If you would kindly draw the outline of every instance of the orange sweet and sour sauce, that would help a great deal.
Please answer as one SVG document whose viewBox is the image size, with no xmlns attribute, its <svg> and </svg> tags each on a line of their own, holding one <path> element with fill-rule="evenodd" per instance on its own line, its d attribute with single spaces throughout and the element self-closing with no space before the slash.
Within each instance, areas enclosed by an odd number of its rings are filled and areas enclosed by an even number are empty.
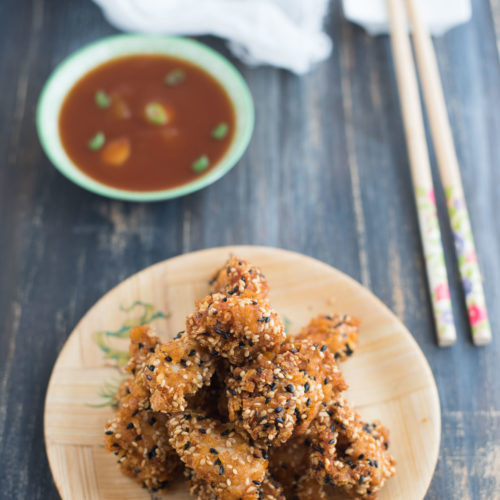
<svg viewBox="0 0 500 500">
<path fill-rule="evenodd" d="M 161 55 L 138 55 L 114 59 L 94 69 L 79 80 L 66 96 L 59 116 L 59 131 L 64 149 L 75 165 L 89 176 L 109 186 L 136 191 L 153 191 L 179 186 L 203 175 L 216 165 L 229 147 L 234 133 L 235 113 L 229 97 L 221 85 L 204 70 L 185 61 Z"/>
</svg>

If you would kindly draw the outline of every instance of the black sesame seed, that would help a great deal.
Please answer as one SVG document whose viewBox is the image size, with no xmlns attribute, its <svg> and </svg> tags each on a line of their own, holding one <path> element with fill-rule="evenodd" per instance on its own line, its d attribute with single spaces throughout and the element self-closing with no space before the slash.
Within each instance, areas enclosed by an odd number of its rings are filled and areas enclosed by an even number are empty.
<svg viewBox="0 0 500 500">
<path fill-rule="evenodd" d="M 113 433 L 113 431 L 109 430 L 104 433 L 107 435 L 112 435 Z"/>
<path fill-rule="evenodd" d="M 324 382 L 325 385 L 329 383 L 329 378 L 327 377 L 325 377 Z"/>
<path fill-rule="evenodd" d="M 155 366 L 154 365 L 150 365 L 149 364 L 148 369 L 153 372 L 155 370 Z"/>
<path fill-rule="evenodd" d="M 227 429 L 225 430 L 219 435 L 223 436 L 223 437 L 228 435 L 230 431 Z"/>
<path fill-rule="evenodd" d="M 188 366 L 185 364 L 187 363 L 185 359 L 181 359 L 180 362 L 183 367 L 184 367 Z"/>
<path fill-rule="evenodd" d="M 150 381 L 152 380 L 152 377 L 148 374 L 146 374 L 146 378 Z"/>
<path fill-rule="evenodd" d="M 219 468 L 219 475 L 222 475 L 224 471 L 224 467 L 221 465 Z"/>
<path fill-rule="evenodd" d="M 262 452 L 262 456 L 264 459 L 268 459 L 268 453 L 266 452 Z"/>
<path fill-rule="evenodd" d="M 189 448 L 191 445 L 190 441 L 188 441 L 184 446 L 184 450 L 190 449 Z"/>
<path fill-rule="evenodd" d="M 378 462 L 379 461 L 375 460 L 373 462 L 376 468 L 380 467 L 379 466 Z"/>
<path fill-rule="evenodd" d="M 171 362 L 172 360 L 173 359 L 169 356 L 167 356 L 164 358 L 166 362 Z"/>
<path fill-rule="evenodd" d="M 209 449 L 210 453 L 214 454 L 218 454 L 218 452 L 215 448 L 211 448 Z"/>
<path fill-rule="evenodd" d="M 132 416 L 136 416 L 139 411 L 137 408 L 132 414 Z"/>
<path fill-rule="evenodd" d="M 230 388 L 228 388 L 228 392 L 232 395 L 236 395 L 236 391 L 234 389 Z"/>
<path fill-rule="evenodd" d="M 271 385 L 270 383 L 270 389 L 273 390 L 276 388 L 276 384 L 274 381 Z"/>
<path fill-rule="evenodd" d="M 266 397 L 265 402 L 265 404 L 268 404 L 271 400 L 271 398 L 270 397 Z"/>
<path fill-rule="evenodd" d="M 334 359 L 336 359 L 336 360 L 340 358 L 341 356 L 341 354 L 337 352 L 335 353 L 334 354 Z"/>
<path fill-rule="evenodd" d="M 311 399 L 309 397 L 306 402 L 306 406 L 309 407 L 311 403 Z"/>
<path fill-rule="evenodd" d="M 153 445 L 153 446 L 150 450 L 147 455 L 149 459 L 151 459 L 156 455 L 156 451 L 158 448 L 158 446 L 157 445 Z"/>
<path fill-rule="evenodd" d="M 259 455 L 255 453 L 253 455 L 254 458 L 259 459 L 261 458 L 260 455 Z"/>
<path fill-rule="evenodd" d="M 155 350 L 152 346 L 150 349 L 149 347 L 149 352 L 154 353 L 155 351 Z"/>
<path fill-rule="evenodd" d="M 360 485 L 362 484 L 364 480 L 364 476 L 362 474 L 359 479 L 358 484 Z"/>
<path fill-rule="evenodd" d="M 304 386 L 304 393 L 307 393 L 309 391 L 310 387 L 309 383 L 307 381 Z"/>
<path fill-rule="evenodd" d="M 349 344 L 346 343 L 345 348 L 345 352 L 347 356 L 351 356 L 353 353 L 354 352 L 349 345 Z"/>
<path fill-rule="evenodd" d="M 134 424 L 133 423 L 129 423 L 126 427 L 126 429 L 132 429 L 134 428 Z"/>
<path fill-rule="evenodd" d="M 282 418 L 283 417 L 277 417 L 275 420 L 276 423 L 282 423 L 284 422 Z"/>
<path fill-rule="evenodd" d="M 358 460 L 362 460 L 363 459 L 365 455 L 364 454 L 360 454 L 358 457 Z"/>
<path fill-rule="evenodd" d="M 294 348 L 290 350 L 291 353 L 295 353 L 293 354 L 300 352 L 295 348 Z"/>
<path fill-rule="evenodd" d="M 196 351 L 195 349 L 191 349 L 191 350 L 188 355 L 188 357 L 191 357 L 195 355 Z"/>
<path fill-rule="evenodd" d="M 199 428 L 199 432 L 202 434 L 206 434 L 207 431 L 206 430 L 201 428 L 200 430 Z"/>
<path fill-rule="evenodd" d="M 292 384 L 288 384 L 285 388 L 286 391 L 290 393 L 293 393 L 294 391 L 294 386 Z"/>
<path fill-rule="evenodd" d="M 330 439 L 332 440 L 329 440 L 328 444 L 330 445 L 335 443 L 335 439 Z"/>
<path fill-rule="evenodd" d="M 327 345 L 323 345 L 320 350 L 322 352 L 323 352 L 327 349 Z"/>
<path fill-rule="evenodd" d="M 227 302 L 228 298 L 227 297 L 223 297 L 222 300 L 222 302 Z"/>
<path fill-rule="evenodd" d="M 143 345 L 140 341 L 138 344 L 138 348 L 141 349 L 144 347 L 144 343 Z"/>
<path fill-rule="evenodd" d="M 136 468 L 132 471 L 136 474 L 138 474 L 142 471 L 140 469 Z"/>
<path fill-rule="evenodd" d="M 137 441 L 141 441 L 142 439 L 142 435 L 138 435 L 135 439 Z"/>
<path fill-rule="evenodd" d="M 283 407 L 281 406 L 275 409 L 275 413 L 281 413 L 279 412 L 283 411 Z"/>
<path fill-rule="evenodd" d="M 325 468 L 324 462 L 320 460 L 319 462 L 318 460 L 318 466 L 323 469 Z"/>
<path fill-rule="evenodd" d="M 221 458 L 217 458 L 214 462 L 214 465 L 218 466 L 222 465 L 222 463 L 220 459 Z"/>
<path fill-rule="evenodd" d="M 252 482 L 256 485 L 259 485 L 257 486 L 261 485 L 261 482 L 257 480 L 253 480 Z"/>
<path fill-rule="evenodd" d="M 190 419 L 191 421 L 192 415 L 187 413 L 187 414 L 184 415 L 184 419 L 189 421 Z"/>
<path fill-rule="evenodd" d="M 151 417 L 149 421 L 149 423 L 151 426 L 155 424 L 157 420 L 155 417 Z"/>
</svg>

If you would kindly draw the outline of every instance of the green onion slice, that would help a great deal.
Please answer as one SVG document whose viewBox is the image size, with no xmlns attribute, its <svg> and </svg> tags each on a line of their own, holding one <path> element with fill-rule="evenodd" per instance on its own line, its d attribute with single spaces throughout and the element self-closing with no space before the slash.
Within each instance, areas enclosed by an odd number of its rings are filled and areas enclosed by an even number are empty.
<svg viewBox="0 0 500 500">
<path fill-rule="evenodd" d="M 88 145 L 89 149 L 93 151 L 97 151 L 97 150 L 101 149 L 105 142 L 105 136 L 103 132 L 98 132 L 89 140 Z"/>
<path fill-rule="evenodd" d="M 183 82 L 185 80 L 186 76 L 184 70 L 180 68 L 176 68 L 168 73 L 165 78 L 164 80 L 167 85 L 172 86 L 176 86 Z"/>
<path fill-rule="evenodd" d="M 218 140 L 222 140 L 223 139 L 227 136 L 229 129 L 229 127 L 227 123 L 222 122 L 217 125 L 212 131 L 212 137 Z"/>
<path fill-rule="evenodd" d="M 197 173 L 200 173 L 207 169 L 210 163 L 208 156 L 204 155 L 203 155 L 193 162 L 192 166 L 193 170 Z"/>
<path fill-rule="evenodd" d="M 154 102 L 150 102 L 152 103 L 147 104 L 145 108 L 145 114 L 148 121 L 153 124 L 158 125 L 163 125 L 167 123 L 167 113 L 164 107 L 160 103 Z"/>
<path fill-rule="evenodd" d="M 103 90 L 98 90 L 95 94 L 95 102 L 98 107 L 103 109 L 108 108 L 111 104 L 111 99 L 107 93 Z"/>
</svg>

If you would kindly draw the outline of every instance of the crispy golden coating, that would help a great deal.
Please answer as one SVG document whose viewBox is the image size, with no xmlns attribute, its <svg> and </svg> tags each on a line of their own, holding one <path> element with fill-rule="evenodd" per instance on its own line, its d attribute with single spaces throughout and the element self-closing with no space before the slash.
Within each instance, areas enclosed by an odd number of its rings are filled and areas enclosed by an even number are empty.
<svg viewBox="0 0 500 500">
<path fill-rule="evenodd" d="M 266 279 L 261 270 L 257 267 L 250 264 L 244 260 L 237 257 L 231 257 L 221 269 L 216 272 L 210 283 L 212 293 L 222 293 L 228 295 L 237 295 L 254 296 L 262 299 L 266 299 L 269 291 L 269 287 Z"/>
<path fill-rule="evenodd" d="M 321 345 L 326 345 L 336 360 L 343 361 L 353 354 L 358 344 L 359 320 L 347 315 L 334 314 L 332 315 L 321 315 L 312 319 L 308 325 L 301 330 L 301 332 L 293 339 L 306 339 Z"/>
<path fill-rule="evenodd" d="M 148 350 L 148 354 L 135 366 L 136 378 L 150 393 L 151 408 L 155 411 L 169 412 L 182 411 L 187 407 L 186 397 L 194 395 L 203 385 L 209 385 L 215 369 L 215 359 L 196 343 L 189 339 L 187 335 L 181 332 L 176 338 L 170 340 L 163 344 L 157 344 L 153 351 L 145 345 L 140 350 Z"/>
<path fill-rule="evenodd" d="M 144 365 L 147 356 L 155 350 L 156 346 L 161 343 L 160 339 L 152 334 L 151 326 L 147 325 L 142 325 L 133 328 L 130 333 L 129 357 L 129 361 L 126 369 L 134 375 L 137 369 L 137 368 Z"/>
<path fill-rule="evenodd" d="M 187 332 L 190 338 L 201 346 L 208 349 L 214 356 L 221 356 L 227 359 L 231 364 L 241 364 L 246 360 L 254 357 L 261 351 L 270 349 L 285 340 L 285 332 L 283 324 L 277 313 L 270 306 L 268 302 L 260 299 L 249 297 L 228 296 L 220 293 L 215 293 L 198 302 L 196 312 L 187 317 Z"/>
<path fill-rule="evenodd" d="M 259 450 L 250 444 L 248 440 L 236 433 L 232 424 L 224 424 L 201 413 L 189 411 L 172 416 L 167 425 L 169 430 L 171 444 L 187 467 L 193 471 L 197 479 L 206 482 L 203 487 L 209 486 L 211 491 L 221 500 L 235 500 L 240 499 L 247 500 L 259 498 L 260 486 L 266 474 L 268 463 Z"/>
<path fill-rule="evenodd" d="M 311 476 L 339 488 L 347 495 L 353 498 L 375 499 L 377 491 L 381 489 L 387 479 L 395 475 L 395 461 L 388 451 L 388 431 L 378 421 L 371 424 L 363 422 L 360 417 L 340 395 L 328 410 L 321 411 L 309 429 L 307 434 L 310 439 L 311 449 L 310 461 L 311 465 Z"/>
<path fill-rule="evenodd" d="M 105 449 L 118 457 L 118 462 L 123 473 L 148 488 L 154 490 L 166 487 L 169 482 L 175 479 L 183 466 L 177 455 L 169 444 L 165 416 L 145 409 L 137 409 L 138 401 L 142 402 L 144 399 L 137 400 L 132 391 L 128 392 L 130 387 L 130 380 L 125 380 L 120 389 L 123 398 L 118 401 L 119 409 L 115 417 L 108 422 L 105 428 Z"/>
<path fill-rule="evenodd" d="M 303 341 L 294 343 L 287 343 L 280 346 L 276 352 L 261 353 L 256 359 L 241 367 L 233 367 L 226 381 L 229 413 L 229 417 L 241 432 L 247 432 L 249 436 L 262 446 L 276 445 L 286 442 L 294 432 L 299 435 L 305 431 L 322 406 L 327 404 L 325 401 L 338 391 L 346 389 L 343 378 L 332 358 L 330 363 L 324 361 L 331 354 L 310 343 Z"/>
<path fill-rule="evenodd" d="M 188 486 L 190 494 L 200 500 L 217 500 L 218 496 L 208 482 L 200 479 L 190 470 L 186 469 L 186 477 L 188 482 Z M 259 498 L 262 500 L 286 500 L 283 489 L 279 483 L 268 475 L 264 479 L 260 486 L 260 491 Z"/>
<path fill-rule="evenodd" d="M 302 475 L 298 480 L 295 489 L 295 496 L 300 500 L 326 500 L 328 496 L 323 485 L 318 482 L 315 478 L 308 475 Z"/>
</svg>

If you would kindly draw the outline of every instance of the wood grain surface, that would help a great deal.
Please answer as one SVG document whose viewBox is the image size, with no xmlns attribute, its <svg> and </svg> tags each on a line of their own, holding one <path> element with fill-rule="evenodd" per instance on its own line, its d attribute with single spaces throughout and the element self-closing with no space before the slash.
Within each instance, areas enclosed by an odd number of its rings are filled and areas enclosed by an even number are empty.
<svg viewBox="0 0 500 500">
<path fill-rule="evenodd" d="M 447 351 L 436 346 L 391 55 L 388 37 L 372 38 L 342 19 L 338 0 L 333 2 L 327 28 L 335 43 L 333 57 L 303 78 L 272 68 L 249 68 L 235 61 L 248 83 L 256 103 L 256 129 L 248 151 L 235 169 L 208 189 L 178 200 L 147 205 L 113 202 L 83 191 L 58 174 L 39 148 L 34 123 L 36 103 L 44 82 L 57 63 L 82 45 L 115 32 L 90 0 L 5 0 L 0 3 L 0 155 L 0 499 L 58 499 L 45 455 L 43 437 L 43 403 L 51 369 L 65 340 L 85 312 L 103 294 L 126 277 L 155 262 L 193 250 L 229 244 L 265 244 L 298 251 L 330 263 L 370 288 L 407 326 L 426 355 L 436 379 L 442 403 L 442 439 L 439 462 L 427 496 L 431 500 L 498 499 L 500 488 L 500 383 L 499 370 L 500 342 L 500 168 L 500 67 L 498 45 L 500 37 L 500 1 L 475 0 L 473 20 L 435 41 L 435 45 L 481 264 L 485 277 L 485 288 L 495 342 L 483 349 L 471 345 L 456 266 L 453 262 L 453 241 L 445 219 L 443 225 L 459 342 Z M 204 37 L 205 42 L 227 55 L 224 42 Z M 446 213 L 442 190 L 436 193 L 441 214 Z"/>
<path fill-rule="evenodd" d="M 318 261 L 293 252 L 257 246 L 238 246 L 211 249 L 191 253 L 153 265 L 122 282 L 94 305 L 76 326 L 57 360 L 48 388 L 44 416 L 44 425 L 47 453 L 57 487 L 64 500 L 92 498 L 113 499 L 149 499 L 150 494 L 119 471 L 115 457 L 103 450 L 103 425 L 116 411 L 110 407 L 109 396 L 103 396 L 103 386 L 113 384 L 124 375 L 117 367 L 128 348 L 130 327 L 145 320 L 166 340 L 185 328 L 185 316 L 193 312 L 194 302 L 207 294 L 209 280 L 232 254 L 261 267 L 271 287 L 270 301 L 287 326 L 287 334 L 294 335 L 316 315 L 337 311 L 361 319 L 359 346 L 353 357 L 340 365 L 349 387 L 347 396 L 365 420 L 380 419 L 390 430 L 390 450 L 397 463 L 397 475 L 386 483 L 379 500 L 422 500 L 432 477 L 438 454 L 441 427 L 439 401 L 434 380 L 427 362 L 410 334 L 396 317 L 366 289 L 339 271 Z M 189 500 L 187 489 L 178 484 L 174 490 L 166 490 L 170 500 Z"/>
</svg>

